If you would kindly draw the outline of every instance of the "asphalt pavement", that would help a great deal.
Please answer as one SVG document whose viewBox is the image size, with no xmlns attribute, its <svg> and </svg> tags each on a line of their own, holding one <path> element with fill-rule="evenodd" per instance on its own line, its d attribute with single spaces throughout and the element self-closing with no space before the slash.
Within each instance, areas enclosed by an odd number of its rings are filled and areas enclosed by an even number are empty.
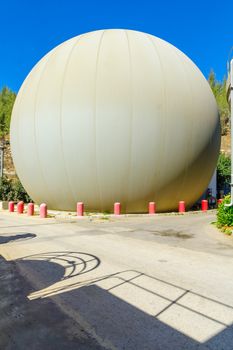
<svg viewBox="0 0 233 350">
<path fill-rule="evenodd" d="M 90 220 L 68 218 L 58 219 L 52 218 L 44 219 L 0 212 L 0 349 L 13 350 L 36 349 L 51 350 L 76 349 L 183 350 L 196 349 L 233 350 L 233 238 L 220 233 L 213 224 L 215 220 L 215 213 L 206 213 L 179 215 L 165 215 L 113 218 L 108 217 Z"/>
</svg>

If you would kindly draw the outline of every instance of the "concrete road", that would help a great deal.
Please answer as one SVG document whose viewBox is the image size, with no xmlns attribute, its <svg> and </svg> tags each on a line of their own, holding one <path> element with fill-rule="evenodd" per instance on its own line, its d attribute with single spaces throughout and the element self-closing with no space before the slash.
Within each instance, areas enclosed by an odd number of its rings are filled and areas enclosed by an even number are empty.
<svg viewBox="0 0 233 350">
<path fill-rule="evenodd" d="M 178 215 L 156 215 L 152 217 L 139 217 L 99 220 L 65 220 L 30 218 L 2 212 L 0 216 L 0 254 L 2 258 L 0 262 L 0 349 L 47 349 L 117 349 L 142 350 L 146 349 L 181 350 L 198 349 L 233 350 L 233 237 L 224 236 L 211 224 L 215 219 L 215 213 Z"/>
</svg>

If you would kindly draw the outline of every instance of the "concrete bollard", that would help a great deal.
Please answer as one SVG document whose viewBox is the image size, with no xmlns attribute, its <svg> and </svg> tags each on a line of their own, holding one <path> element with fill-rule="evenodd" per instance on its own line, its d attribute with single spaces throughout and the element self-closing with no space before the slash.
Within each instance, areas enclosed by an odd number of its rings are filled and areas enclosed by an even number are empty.
<svg viewBox="0 0 233 350">
<path fill-rule="evenodd" d="M 208 209 L 208 201 L 206 200 L 202 200 L 201 205 L 202 211 L 207 211 Z"/>
<path fill-rule="evenodd" d="M 40 218 L 47 218 L 47 205 L 44 203 L 43 202 L 40 206 Z"/>
<path fill-rule="evenodd" d="M 12 201 L 10 201 L 8 205 L 9 212 L 14 212 L 14 202 Z"/>
<path fill-rule="evenodd" d="M 25 202 L 21 201 L 19 203 L 18 201 L 17 208 L 17 213 L 19 214 L 23 214 L 24 210 L 24 203 Z"/>
<path fill-rule="evenodd" d="M 29 216 L 33 216 L 34 214 L 34 203 L 29 203 L 27 209 L 27 215 Z"/>
<path fill-rule="evenodd" d="M 84 203 L 82 202 L 78 202 L 77 204 L 77 208 L 76 213 L 77 211 L 77 216 L 83 216 L 84 214 Z"/>
<path fill-rule="evenodd" d="M 156 206 L 155 202 L 149 202 L 149 206 L 148 210 L 149 214 L 155 214 L 156 210 Z"/>
<path fill-rule="evenodd" d="M 119 202 L 115 202 L 117 203 L 114 203 L 114 215 L 120 215 L 121 213 L 121 204 Z"/>
<path fill-rule="evenodd" d="M 185 201 L 179 201 L 178 209 L 179 213 L 184 213 L 185 211 Z"/>
</svg>

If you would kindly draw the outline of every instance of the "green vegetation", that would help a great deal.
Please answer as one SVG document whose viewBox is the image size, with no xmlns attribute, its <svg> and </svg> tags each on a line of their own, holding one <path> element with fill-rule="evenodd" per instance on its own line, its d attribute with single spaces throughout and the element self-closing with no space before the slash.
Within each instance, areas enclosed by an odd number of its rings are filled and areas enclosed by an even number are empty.
<svg viewBox="0 0 233 350">
<path fill-rule="evenodd" d="M 209 75 L 208 81 L 215 97 L 217 102 L 218 107 L 220 116 L 221 127 L 221 131 L 222 135 L 226 135 L 230 128 L 230 109 L 227 101 L 226 80 L 224 77 L 222 81 L 217 81 L 214 71 L 212 70 Z M 231 170 L 231 162 L 230 157 L 222 153 L 219 156 L 217 167 L 217 180 L 218 190 L 224 190 L 225 194 L 228 190 L 226 184 L 230 184 Z"/>
<path fill-rule="evenodd" d="M 0 200 L 3 201 L 17 201 L 21 200 L 25 202 L 26 203 L 28 203 L 32 201 L 30 197 L 25 190 L 21 183 L 19 179 L 17 178 L 13 180 L 8 178 L 4 175 L 0 180 Z"/>
<path fill-rule="evenodd" d="M 226 81 L 225 77 L 222 81 L 217 81 L 216 78 L 215 74 L 212 69 L 209 75 L 208 81 L 215 97 L 217 102 L 220 115 L 220 116 L 222 135 L 226 134 L 229 128 L 230 116 L 230 111 L 229 106 L 227 100 Z"/>
<path fill-rule="evenodd" d="M 3 137 L 9 134 L 10 126 L 10 122 L 13 105 L 16 97 L 16 95 L 13 91 L 6 87 L 2 87 L 4 88 L 0 91 L 0 138 L 5 138 Z"/>
<path fill-rule="evenodd" d="M 10 125 L 11 115 L 16 95 L 14 92 L 7 87 L 3 87 L 0 93 L 0 139 L 4 140 L 9 133 L 10 129 Z M 27 203 L 31 201 L 31 199 L 25 190 L 18 178 L 10 179 L 4 176 L 0 180 L 0 200 L 5 201 L 11 200 L 16 201 L 22 200 Z"/>
<path fill-rule="evenodd" d="M 217 179 L 218 189 L 224 189 L 226 183 L 228 183 L 229 185 L 231 178 L 231 161 L 230 157 L 224 154 L 225 153 L 220 153 L 218 160 L 217 167 Z"/>
<path fill-rule="evenodd" d="M 227 196 L 226 196 L 220 205 L 219 205 L 217 213 L 217 227 L 219 228 L 225 233 L 229 235 L 233 234 L 232 233 L 233 227 L 233 206 L 229 207 L 225 205 L 230 203 L 230 195 Z"/>
</svg>

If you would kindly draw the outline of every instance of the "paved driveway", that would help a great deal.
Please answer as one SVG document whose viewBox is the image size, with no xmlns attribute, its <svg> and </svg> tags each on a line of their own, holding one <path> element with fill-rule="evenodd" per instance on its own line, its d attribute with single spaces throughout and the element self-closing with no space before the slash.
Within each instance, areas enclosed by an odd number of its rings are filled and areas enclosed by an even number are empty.
<svg viewBox="0 0 233 350">
<path fill-rule="evenodd" d="M 3 212 L 0 216 L 0 253 L 2 257 L 0 265 L 1 278 L 0 305 L 0 349 L 104 349 L 149 349 L 178 350 L 200 349 L 233 350 L 233 238 L 219 233 L 211 223 L 216 219 L 214 213 L 189 214 L 182 216 L 157 215 L 153 217 L 139 217 L 104 220 L 64 220 L 29 218 Z"/>
</svg>

